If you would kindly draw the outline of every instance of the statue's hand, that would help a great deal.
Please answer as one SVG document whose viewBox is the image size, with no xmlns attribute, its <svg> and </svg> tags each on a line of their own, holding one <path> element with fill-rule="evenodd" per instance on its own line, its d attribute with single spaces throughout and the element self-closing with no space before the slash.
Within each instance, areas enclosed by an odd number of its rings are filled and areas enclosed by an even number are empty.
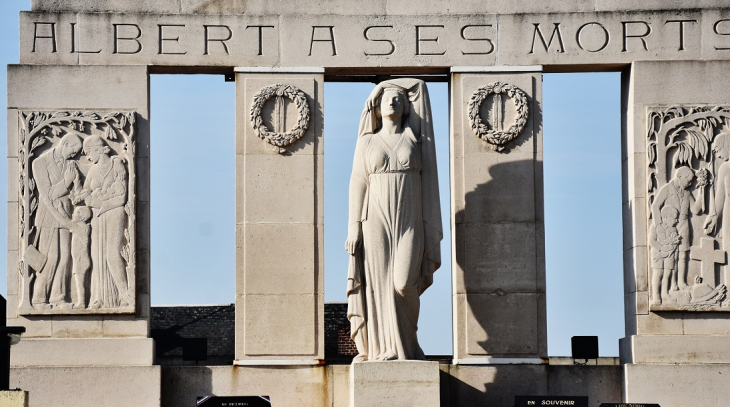
<svg viewBox="0 0 730 407">
<path fill-rule="evenodd" d="M 704 224 L 704 230 L 707 235 L 713 234 L 716 226 L 716 222 L 717 218 L 716 215 L 711 215 L 709 216 L 708 216 Z"/>
<path fill-rule="evenodd" d="M 360 246 L 362 240 L 362 236 L 361 223 L 357 222 L 348 228 L 348 237 L 345 246 L 346 249 L 350 255 L 355 255 Z"/>
<path fill-rule="evenodd" d="M 66 188 L 69 188 L 72 183 L 77 180 L 78 176 L 78 174 L 76 171 L 75 167 L 72 165 L 68 165 L 68 166 L 65 170 L 63 175 L 64 179 L 64 184 Z"/>
</svg>

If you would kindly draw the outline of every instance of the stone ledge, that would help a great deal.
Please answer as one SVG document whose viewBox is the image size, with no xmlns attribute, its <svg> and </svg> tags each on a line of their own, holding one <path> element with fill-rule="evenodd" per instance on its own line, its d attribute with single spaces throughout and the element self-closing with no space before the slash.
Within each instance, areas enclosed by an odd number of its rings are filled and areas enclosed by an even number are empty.
<svg viewBox="0 0 730 407">
<path fill-rule="evenodd" d="M 159 407 L 161 400 L 161 392 L 162 370 L 160 366 L 107 366 L 105 367 L 27 367 L 11 369 L 11 387 L 19 387 L 29 392 L 29 407 L 63 406 L 125 407 L 130 406 Z M 192 404 L 196 401 L 193 397 Z"/>
<path fill-rule="evenodd" d="M 635 335 L 620 339 L 621 364 L 730 364 L 730 336 L 672 335 Z"/>
<path fill-rule="evenodd" d="M 75 366 L 151 366 L 154 362 L 154 340 L 149 338 L 90 338 L 86 339 L 22 339 L 18 344 L 13 346 L 11 354 L 11 366 L 16 367 L 42 366 L 46 367 Z"/>
</svg>

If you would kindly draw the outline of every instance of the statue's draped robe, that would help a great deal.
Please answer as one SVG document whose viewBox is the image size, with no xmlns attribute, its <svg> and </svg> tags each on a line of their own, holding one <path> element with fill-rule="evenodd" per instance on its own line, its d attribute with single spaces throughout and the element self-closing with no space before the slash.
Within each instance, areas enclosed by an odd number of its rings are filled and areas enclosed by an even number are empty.
<svg viewBox="0 0 730 407">
<path fill-rule="evenodd" d="M 365 192 L 363 202 L 350 202 L 350 220 L 362 223 L 362 249 L 351 258 L 348 276 L 348 317 L 351 323 L 351 334 L 357 345 L 361 359 L 375 360 L 386 355 L 395 356 L 399 359 L 423 359 L 424 355 L 417 341 L 417 325 L 420 305 L 419 296 L 432 282 L 432 274 L 440 265 L 440 243 L 442 236 L 434 142 L 428 96 L 424 82 L 412 79 L 400 79 L 381 83 L 371 94 L 362 117 L 354 161 L 350 188 L 364 188 Z M 382 90 L 387 87 L 401 88 L 406 92 L 412 105 L 401 136 L 395 144 L 389 145 L 377 131 L 381 125 L 375 111 Z"/>
<path fill-rule="evenodd" d="M 85 188 L 98 193 L 98 201 L 93 209 L 91 247 L 91 256 L 94 269 L 91 276 L 91 304 L 95 303 L 106 308 L 118 307 L 120 303 L 120 294 L 127 291 L 127 281 L 115 281 L 114 274 L 110 268 L 114 267 L 118 270 L 126 271 L 119 254 L 122 249 L 126 219 L 125 205 L 127 198 L 127 174 L 125 166 L 121 159 L 117 157 L 111 157 L 112 162 L 109 168 L 104 171 L 98 164 L 91 167 L 86 179 Z"/>
</svg>

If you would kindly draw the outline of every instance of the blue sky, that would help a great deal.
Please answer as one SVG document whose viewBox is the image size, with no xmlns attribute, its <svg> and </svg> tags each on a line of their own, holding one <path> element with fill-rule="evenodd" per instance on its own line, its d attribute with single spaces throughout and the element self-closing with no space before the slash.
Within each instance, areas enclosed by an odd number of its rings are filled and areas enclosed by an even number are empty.
<svg viewBox="0 0 730 407">
<path fill-rule="evenodd" d="M 618 73 L 545 74 L 543 84 L 544 158 L 548 325 L 548 347 L 550 356 L 570 355 L 570 336 L 598 334 L 602 356 L 618 356 L 618 339 L 624 335 L 621 223 L 620 120 L 620 78 Z M 152 305 L 181 304 L 217 304 L 234 302 L 234 122 L 235 112 L 233 83 L 225 83 L 222 76 L 194 75 L 154 75 L 151 82 L 152 266 Z M 360 113 L 373 84 L 325 83 L 325 301 L 345 301 L 346 259 L 344 248 L 346 233 L 347 187 Z M 441 255 L 445 263 L 435 275 L 434 284 L 423 296 L 419 337 L 426 354 L 451 354 L 451 285 L 449 220 L 444 217 L 445 237 Z M 429 84 L 437 143 L 443 216 L 449 215 L 448 182 L 448 91 L 446 83 Z M 29 0 L 6 0 L 0 4 L 0 56 L 3 64 L 18 63 L 18 10 L 30 10 Z M 6 129 L 6 114 L 0 115 L 0 129 Z M 6 70 L 1 69 L 2 87 L 6 87 Z M 6 166 L 0 166 L 0 179 L 6 179 Z M 6 293 L 6 282 L 0 278 L 0 293 Z M 1 245 L 7 245 L 6 234 L 0 234 Z M 4 215 L 0 220 L 0 229 L 7 227 Z M 0 264 L 5 264 L 5 251 L 1 252 Z M 4 214 L 7 199 L 0 199 Z M 6 152 L 6 143 L 0 143 L 0 151 Z"/>
</svg>

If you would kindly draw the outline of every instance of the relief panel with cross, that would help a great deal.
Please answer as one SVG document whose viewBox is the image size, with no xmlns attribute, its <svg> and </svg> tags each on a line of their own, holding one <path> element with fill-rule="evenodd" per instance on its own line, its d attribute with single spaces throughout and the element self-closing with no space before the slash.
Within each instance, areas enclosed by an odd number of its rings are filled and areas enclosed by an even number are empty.
<svg viewBox="0 0 730 407">
<path fill-rule="evenodd" d="M 649 108 L 647 112 L 647 160 L 649 275 L 649 298 L 651 311 L 679 310 L 688 311 L 730 311 L 730 302 L 727 295 L 727 286 L 730 279 L 730 266 L 727 261 L 727 253 L 730 248 L 730 202 L 727 198 L 730 188 L 730 107 L 718 106 L 676 106 Z"/>
</svg>

